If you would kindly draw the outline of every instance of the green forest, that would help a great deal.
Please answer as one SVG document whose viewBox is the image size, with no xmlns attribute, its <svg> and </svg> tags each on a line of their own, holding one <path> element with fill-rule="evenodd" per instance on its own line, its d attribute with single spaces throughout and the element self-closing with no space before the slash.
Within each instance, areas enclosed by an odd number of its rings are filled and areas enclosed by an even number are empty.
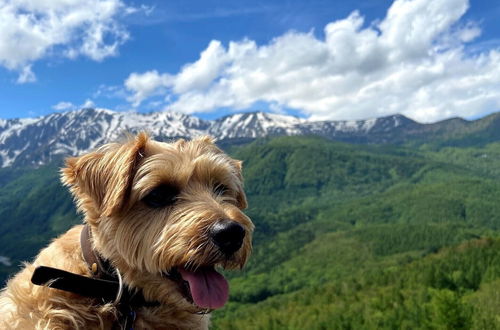
<svg viewBox="0 0 500 330">
<path fill-rule="evenodd" d="M 454 143 L 390 145 L 360 145 L 335 142 L 316 137 L 277 137 L 257 140 L 247 144 L 223 146 L 230 155 L 244 161 L 245 184 L 250 206 L 247 212 L 256 225 L 253 254 L 245 270 L 225 273 L 230 278 L 231 300 L 224 308 L 213 313 L 212 329 L 500 329 L 500 143 L 484 138 L 473 140 L 453 137 Z M 17 270 L 21 261 L 29 259 L 52 238 L 80 221 L 68 193 L 58 182 L 58 163 L 35 169 L 0 169 L 0 255 L 10 257 L 12 266 L 0 265 L 2 280 Z"/>
</svg>

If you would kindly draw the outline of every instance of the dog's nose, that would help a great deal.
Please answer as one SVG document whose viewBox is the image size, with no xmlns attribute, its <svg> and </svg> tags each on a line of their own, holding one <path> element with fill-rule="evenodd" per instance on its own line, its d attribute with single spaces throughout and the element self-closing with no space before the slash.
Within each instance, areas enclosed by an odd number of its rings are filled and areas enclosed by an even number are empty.
<svg viewBox="0 0 500 330">
<path fill-rule="evenodd" d="M 216 223 L 211 227 L 210 231 L 210 235 L 213 241 L 225 255 L 230 255 L 234 253 L 239 250 L 242 245 L 245 234 L 245 230 L 243 226 L 238 223 L 234 221 L 224 219 Z"/>
</svg>

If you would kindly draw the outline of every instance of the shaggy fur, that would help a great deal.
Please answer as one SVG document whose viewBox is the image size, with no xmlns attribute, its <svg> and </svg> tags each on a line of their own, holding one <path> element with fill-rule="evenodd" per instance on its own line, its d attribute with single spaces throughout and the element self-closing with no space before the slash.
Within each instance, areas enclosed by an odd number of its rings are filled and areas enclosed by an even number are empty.
<svg viewBox="0 0 500 330">
<path fill-rule="evenodd" d="M 146 300 L 161 302 L 160 306 L 138 308 L 134 329 L 207 329 L 209 322 L 209 314 L 195 314 L 201 309 L 186 299 L 175 282 L 164 276 L 166 271 L 179 266 L 192 268 L 214 265 L 230 269 L 243 267 L 251 251 L 252 221 L 240 211 L 247 206 L 241 174 L 241 162 L 231 159 L 215 146 L 210 138 L 204 137 L 190 141 L 180 140 L 174 143 L 162 143 L 150 140 L 146 134 L 142 133 L 125 143 L 105 145 L 96 151 L 77 158 L 68 159 L 62 173 L 62 182 L 68 186 L 92 231 L 94 249 L 120 271 L 124 282 L 128 287 L 141 290 Z M 30 281 L 34 268 L 39 265 L 49 266 L 88 276 L 90 272 L 82 257 L 79 238 L 82 226 L 76 226 L 55 240 L 18 274 L 10 280 L 0 296 L 0 329 L 110 329 L 116 318 L 116 308 L 111 304 L 101 305 L 92 299 L 50 288 L 32 285 Z M 230 219 L 245 227 L 245 236 L 241 248 L 229 257 L 219 251 L 208 235 L 211 225 L 222 219 Z M 174 185 L 180 189 L 174 205 L 161 208 L 149 208 L 142 199 L 154 188 L 161 184 Z M 221 185 L 226 188 L 221 191 L 216 188 Z"/>
</svg>

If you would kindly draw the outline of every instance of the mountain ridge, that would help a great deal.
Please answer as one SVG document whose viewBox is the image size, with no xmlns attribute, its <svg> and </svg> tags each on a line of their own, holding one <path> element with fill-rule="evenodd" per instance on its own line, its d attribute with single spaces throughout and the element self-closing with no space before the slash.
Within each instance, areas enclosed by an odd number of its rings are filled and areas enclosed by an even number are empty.
<svg viewBox="0 0 500 330">
<path fill-rule="evenodd" d="M 148 131 L 155 139 L 164 140 L 179 138 L 190 138 L 201 135 L 212 135 L 217 141 L 227 141 L 239 139 L 251 139 L 274 136 L 315 135 L 344 142 L 367 144 L 384 144 L 425 143 L 428 137 L 436 138 L 449 137 L 460 140 L 463 132 L 468 134 L 483 130 L 487 131 L 487 136 L 497 137 L 496 129 L 491 130 L 491 125 L 500 127 L 500 113 L 490 115 L 474 121 L 469 121 L 459 118 L 454 118 L 431 124 L 421 124 L 401 114 L 363 120 L 313 121 L 292 116 L 267 113 L 258 111 L 232 114 L 213 120 L 204 120 L 194 116 L 175 112 L 153 112 L 149 113 L 119 112 L 101 108 L 83 108 L 79 110 L 52 114 L 36 118 L 0 119 L 0 167 L 21 166 L 37 167 L 65 156 L 82 154 L 108 142 L 115 141 L 127 132 Z"/>
</svg>

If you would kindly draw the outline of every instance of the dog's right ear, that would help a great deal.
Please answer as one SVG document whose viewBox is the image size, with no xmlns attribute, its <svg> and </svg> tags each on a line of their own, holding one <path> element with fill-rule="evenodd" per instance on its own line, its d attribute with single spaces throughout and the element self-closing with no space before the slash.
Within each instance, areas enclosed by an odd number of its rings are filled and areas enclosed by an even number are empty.
<svg viewBox="0 0 500 330">
<path fill-rule="evenodd" d="M 101 148 L 96 151 L 79 157 L 69 158 L 66 161 L 66 167 L 61 170 L 61 179 L 64 185 L 68 185 L 78 204 L 78 208 L 85 212 L 96 211 L 101 215 L 110 216 L 118 212 L 123 208 L 126 199 L 130 193 L 131 186 L 137 163 L 143 157 L 144 149 L 149 138 L 146 133 L 141 133 L 135 137 L 135 139 L 123 144 L 109 144 Z"/>
</svg>

